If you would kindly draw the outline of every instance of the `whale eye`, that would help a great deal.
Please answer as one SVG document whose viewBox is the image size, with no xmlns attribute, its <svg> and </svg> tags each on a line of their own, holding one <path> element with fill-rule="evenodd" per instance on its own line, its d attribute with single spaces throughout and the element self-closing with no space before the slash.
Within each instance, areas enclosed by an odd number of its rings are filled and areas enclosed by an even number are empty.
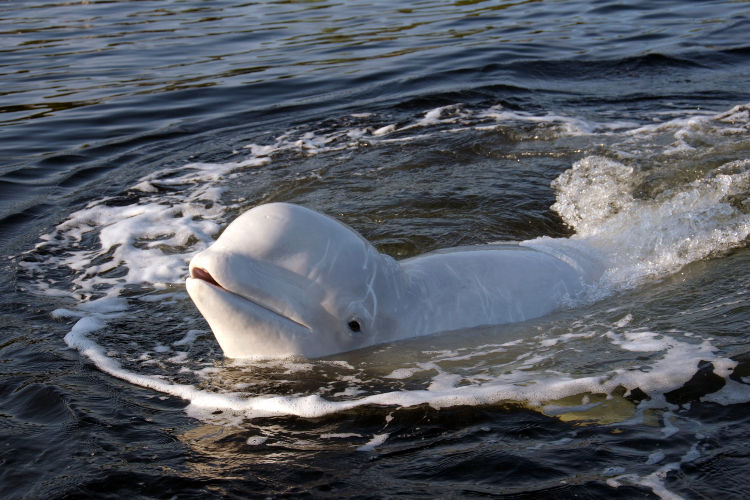
<svg viewBox="0 0 750 500">
<path fill-rule="evenodd" d="M 356 320 L 352 320 L 348 322 L 348 326 L 351 331 L 356 333 L 361 331 L 361 327 L 360 323 Z"/>
</svg>

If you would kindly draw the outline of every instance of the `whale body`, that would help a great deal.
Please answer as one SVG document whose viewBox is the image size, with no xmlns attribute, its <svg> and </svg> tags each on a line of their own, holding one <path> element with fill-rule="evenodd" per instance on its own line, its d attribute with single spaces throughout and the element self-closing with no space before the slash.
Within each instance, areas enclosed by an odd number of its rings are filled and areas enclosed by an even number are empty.
<svg viewBox="0 0 750 500">
<path fill-rule="evenodd" d="M 292 356 L 318 357 L 394 340 L 485 325 L 496 325 L 539 317 L 573 302 L 601 275 L 601 265 L 593 254 L 565 239 L 542 238 L 525 242 L 457 247 L 399 261 L 380 252 L 356 231 L 335 219 L 291 203 L 270 203 L 248 210 L 229 225 L 214 244 L 191 259 L 186 287 L 189 295 L 210 326 L 224 354 L 231 358 L 255 358 Z"/>
</svg>

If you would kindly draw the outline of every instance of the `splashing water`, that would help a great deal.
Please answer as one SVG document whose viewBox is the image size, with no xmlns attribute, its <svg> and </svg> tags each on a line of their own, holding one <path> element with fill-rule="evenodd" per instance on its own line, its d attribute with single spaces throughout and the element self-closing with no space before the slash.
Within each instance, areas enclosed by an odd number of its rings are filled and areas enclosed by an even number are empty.
<svg viewBox="0 0 750 500">
<path fill-rule="evenodd" d="M 634 287 L 646 280 L 671 274 L 689 263 L 725 252 L 743 244 L 750 235 L 750 201 L 750 160 L 733 161 L 708 171 L 704 177 L 666 190 L 646 199 L 636 197 L 645 173 L 607 158 L 593 156 L 580 160 L 553 182 L 558 201 L 551 207 L 577 232 L 571 239 L 597 247 L 608 259 L 604 282 L 617 289 Z"/>
<path fill-rule="evenodd" d="M 711 359 L 716 373 L 728 374 L 735 363 L 720 356 L 710 338 L 696 343 L 687 338 L 648 331 L 621 318 L 602 324 L 574 321 L 554 335 L 555 323 L 534 322 L 502 329 L 518 336 L 510 341 L 483 343 L 485 333 L 469 332 L 451 337 L 448 348 L 437 352 L 425 347 L 436 339 L 370 349 L 361 360 L 356 354 L 342 356 L 345 361 L 266 361 L 251 365 L 229 362 L 218 368 L 215 349 L 195 346 L 212 341 L 205 328 L 191 329 L 169 344 L 149 339 L 151 347 L 106 346 L 108 336 L 98 336 L 125 315 L 158 301 L 161 308 L 188 307 L 181 283 L 190 257 L 211 243 L 229 214 L 240 209 L 244 201 L 228 203 L 222 197 L 227 185 L 246 172 L 270 167 L 285 154 L 299 154 L 306 158 L 329 153 L 354 152 L 366 147 L 387 148 L 431 137 L 526 128 L 528 141 L 542 133 L 562 139 L 573 137 L 613 144 L 611 155 L 585 155 L 553 181 L 554 209 L 575 232 L 569 244 L 586 252 L 593 248 L 605 258 L 605 276 L 591 296 L 599 299 L 669 275 L 691 262 L 718 255 L 744 244 L 750 233 L 750 160 L 743 158 L 705 167 L 685 154 L 694 140 L 711 141 L 713 150 L 737 148 L 732 139 L 748 129 L 747 107 L 739 106 L 723 114 L 679 118 L 656 125 L 600 124 L 548 114 L 541 117 L 497 108 L 475 111 L 457 105 L 431 110 L 407 124 L 388 124 L 371 114 L 351 118 L 365 123 L 332 130 L 291 130 L 269 145 L 248 145 L 249 158 L 238 162 L 188 165 L 151 174 L 135 182 L 127 197 L 98 200 L 68 217 L 31 252 L 19 259 L 19 266 L 34 277 L 41 292 L 77 301 L 72 308 L 58 308 L 53 316 L 79 318 L 65 340 L 106 372 L 136 384 L 187 399 L 190 413 L 208 420 L 217 408 L 248 416 L 286 414 L 313 417 L 371 404 L 406 406 L 428 403 L 436 407 L 485 404 L 504 400 L 517 401 L 555 413 L 550 402 L 582 394 L 613 394 L 619 388 L 665 394 L 689 380 L 700 360 Z M 329 370 L 336 389 L 314 383 L 302 391 L 294 381 L 286 395 L 263 377 L 291 371 Z M 614 353 L 591 374 L 560 356 L 563 348 L 597 353 L 603 346 Z M 66 266 L 72 273 L 69 292 L 43 278 L 51 266 Z M 651 368 L 634 372 L 618 352 L 646 352 Z M 402 360 L 395 352 L 402 347 L 411 353 Z M 257 384 L 236 381 L 233 371 Z M 179 383 L 175 371 L 186 377 L 193 383 Z M 201 362 L 186 353 L 198 350 Z"/>
</svg>

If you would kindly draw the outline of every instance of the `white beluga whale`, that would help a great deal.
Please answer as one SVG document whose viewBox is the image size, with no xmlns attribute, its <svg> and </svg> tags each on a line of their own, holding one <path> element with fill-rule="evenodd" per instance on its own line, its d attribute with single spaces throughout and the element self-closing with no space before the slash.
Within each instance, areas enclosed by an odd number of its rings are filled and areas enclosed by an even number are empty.
<svg viewBox="0 0 750 500">
<path fill-rule="evenodd" d="M 522 321 L 547 314 L 572 302 L 601 275 L 601 267 L 592 255 L 565 239 L 546 238 L 519 243 L 478 245 L 439 251 L 399 261 L 379 252 L 357 232 L 334 219 L 298 205 L 273 202 L 253 208 L 235 219 L 212 245 L 192 258 L 186 286 L 188 293 L 208 323 L 225 355 L 231 358 L 252 358 L 297 356 L 318 357 L 400 339 L 479 326 Z"/>
</svg>

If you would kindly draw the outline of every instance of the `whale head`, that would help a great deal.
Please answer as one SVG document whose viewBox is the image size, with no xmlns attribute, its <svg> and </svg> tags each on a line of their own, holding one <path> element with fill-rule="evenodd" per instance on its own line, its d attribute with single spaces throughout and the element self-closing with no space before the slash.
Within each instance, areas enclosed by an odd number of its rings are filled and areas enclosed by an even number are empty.
<svg viewBox="0 0 750 500">
<path fill-rule="evenodd" d="M 300 206 L 284 203 L 272 203 L 258 206 L 244 213 L 229 225 L 215 243 L 191 259 L 186 287 L 189 295 L 208 323 L 225 355 L 231 358 L 259 358 L 297 355 L 315 357 L 356 349 L 388 339 L 394 327 L 394 317 L 398 305 L 400 266 L 393 259 L 380 253 L 359 234 L 340 222 Z"/>
</svg>

